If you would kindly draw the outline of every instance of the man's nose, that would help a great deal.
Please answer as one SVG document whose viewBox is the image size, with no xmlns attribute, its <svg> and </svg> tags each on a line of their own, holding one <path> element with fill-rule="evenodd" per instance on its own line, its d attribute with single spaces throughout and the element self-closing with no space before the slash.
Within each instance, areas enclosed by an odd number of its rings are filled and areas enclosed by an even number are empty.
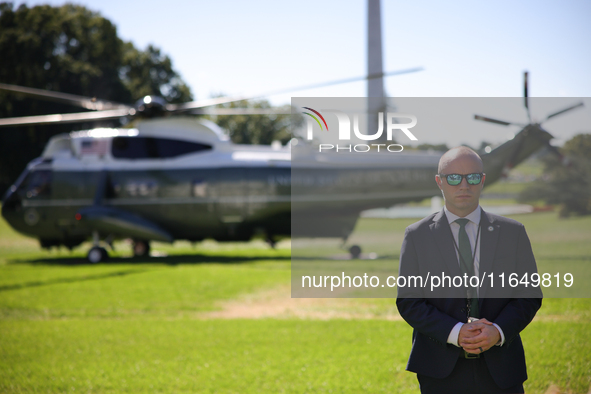
<svg viewBox="0 0 591 394">
<path fill-rule="evenodd" d="M 459 183 L 460 188 L 468 188 L 472 185 L 468 184 L 468 182 L 466 176 L 462 177 L 462 179 L 460 185 Z"/>
</svg>

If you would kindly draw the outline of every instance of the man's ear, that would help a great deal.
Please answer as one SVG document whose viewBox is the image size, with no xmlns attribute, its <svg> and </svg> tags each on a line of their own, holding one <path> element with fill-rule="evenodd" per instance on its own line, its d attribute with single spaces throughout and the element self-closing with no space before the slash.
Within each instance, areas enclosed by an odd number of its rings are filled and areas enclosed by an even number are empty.
<svg viewBox="0 0 591 394">
<path fill-rule="evenodd" d="M 483 189 L 485 182 L 486 176 L 487 175 L 483 173 L 482 177 L 481 186 L 481 190 Z"/>
<path fill-rule="evenodd" d="M 435 175 L 435 179 L 437 184 L 439 188 L 440 190 L 441 188 L 441 179 L 439 175 Z"/>
</svg>

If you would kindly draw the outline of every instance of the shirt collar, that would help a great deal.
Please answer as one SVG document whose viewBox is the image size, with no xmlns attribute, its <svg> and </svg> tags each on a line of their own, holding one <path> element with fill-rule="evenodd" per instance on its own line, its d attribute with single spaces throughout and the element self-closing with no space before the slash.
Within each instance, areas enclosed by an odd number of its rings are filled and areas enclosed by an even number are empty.
<svg viewBox="0 0 591 394">
<path fill-rule="evenodd" d="M 464 217 L 477 225 L 479 225 L 481 217 L 481 208 L 479 204 L 476 209 L 469 214 Z M 454 222 L 461 217 L 458 216 L 452 213 L 444 206 L 444 212 L 448 220 L 449 225 L 450 224 Z"/>
</svg>

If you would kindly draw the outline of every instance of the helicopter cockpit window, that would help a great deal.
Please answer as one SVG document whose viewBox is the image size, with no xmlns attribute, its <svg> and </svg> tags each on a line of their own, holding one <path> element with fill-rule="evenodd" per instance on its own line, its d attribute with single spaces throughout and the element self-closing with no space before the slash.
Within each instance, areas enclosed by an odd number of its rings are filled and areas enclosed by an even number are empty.
<svg viewBox="0 0 591 394">
<path fill-rule="evenodd" d="M 112 147 L 112 155 L 114 158 L 129 159 L 143 159 L 166 158 L 172 158 L 183 155 L 203 151 L 211 150 L 212 146 L 210 145 L 187 141 L 163 138 L 143 137 L 131 137 L 121 136 L 113 138 Z"/>
<path fill-rule="evenodd" d="M 47 197 L 51 196 L 51 177 L 52 173 L 48 170 L 41 170 L 37 171 L 34 171 L 28 174 L 19 188 L 19 194 L 28 199 L 32 198 Z"/>
</svg>

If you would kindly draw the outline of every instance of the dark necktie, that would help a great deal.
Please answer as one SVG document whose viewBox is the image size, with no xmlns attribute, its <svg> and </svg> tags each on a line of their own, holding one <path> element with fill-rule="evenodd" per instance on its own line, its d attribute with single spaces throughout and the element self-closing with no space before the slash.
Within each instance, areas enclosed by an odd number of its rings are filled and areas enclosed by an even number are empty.
<svg viewBox="0 0 591 394">
<path fill-rule="evenodd" d="M 468 219 L 461 218 L 454 221 L 460 225 L 458 236 L 458 245 L 460 256 L 460 265 L 462 274 L 467 274 L 469 279 L 474 275 L 473 254 L 469 238 L 465 229 L 465 227 L 469 221 Z M 478 318 L 479 314 L 478 300 L 477 296 L 476 289 L 470 287 L 467 289 L 468 293 L 468 297 L 471 301 L 470 308 L 470 316 Z"/>
</svg>

